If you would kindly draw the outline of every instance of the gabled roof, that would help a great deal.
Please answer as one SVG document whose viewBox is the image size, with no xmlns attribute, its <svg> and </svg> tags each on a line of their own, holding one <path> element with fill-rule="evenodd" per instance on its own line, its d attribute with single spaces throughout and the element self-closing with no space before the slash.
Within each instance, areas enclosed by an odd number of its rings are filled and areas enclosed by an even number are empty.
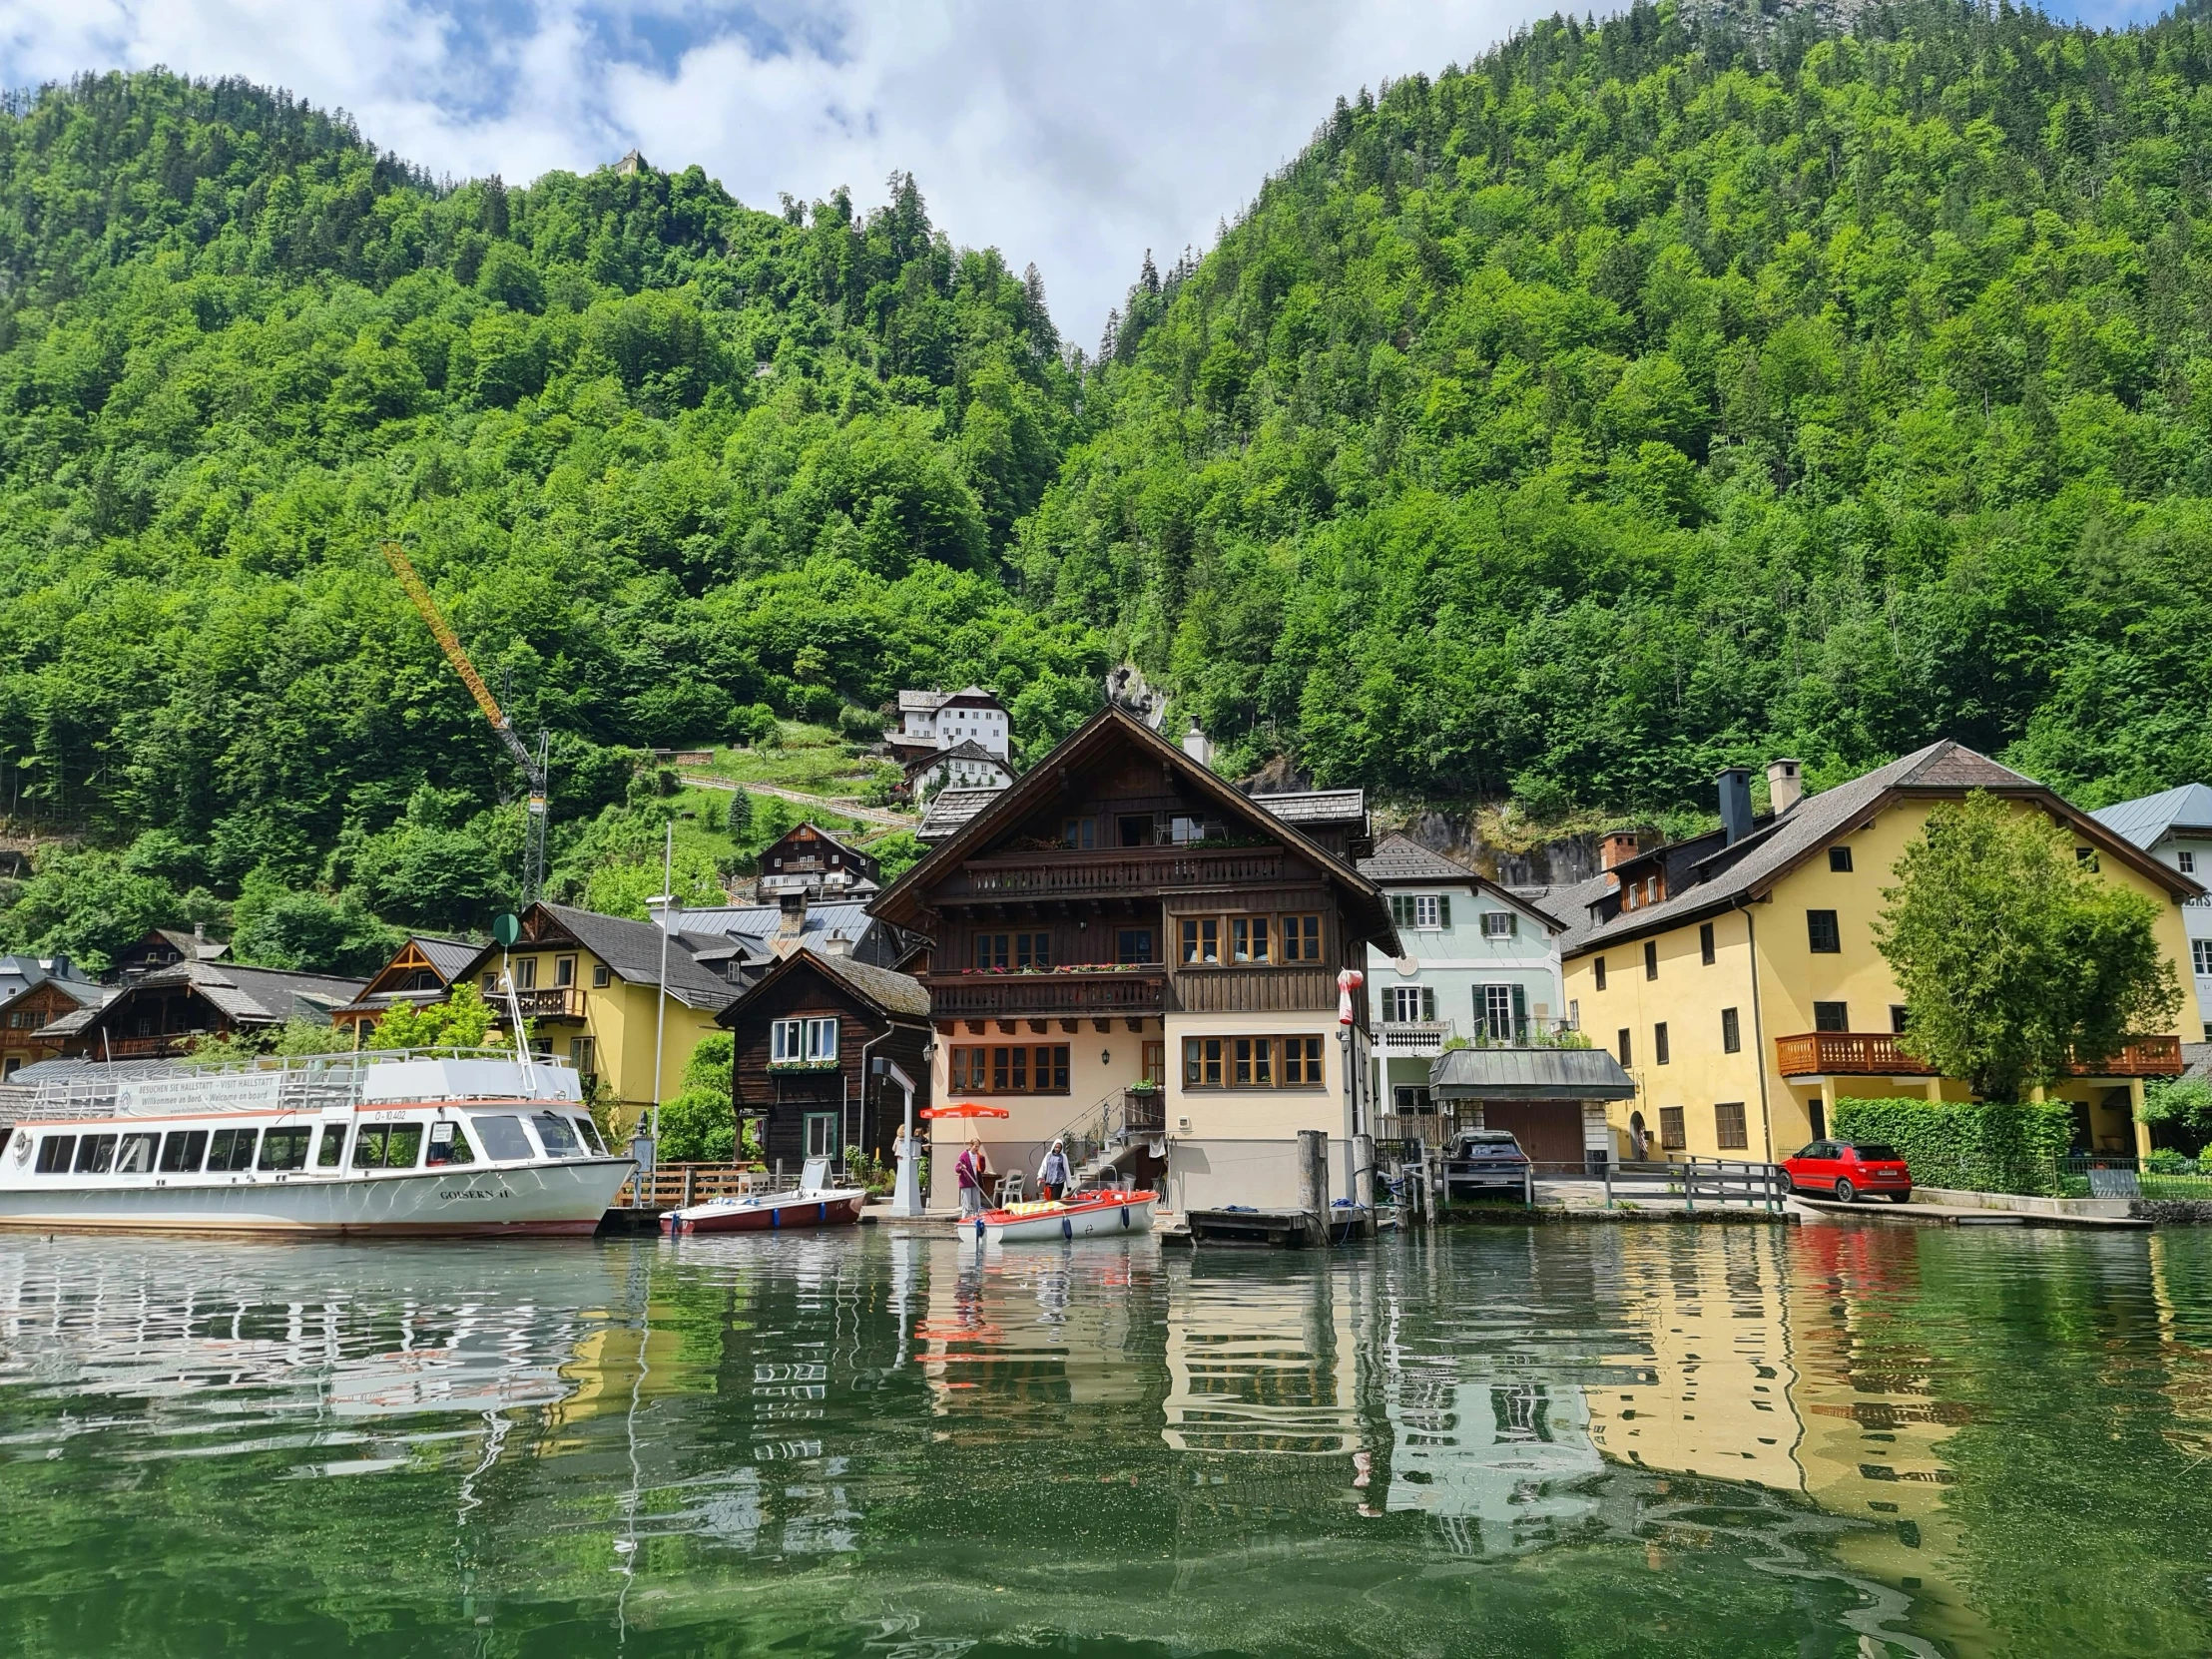
<svg viewBox="0 0 2212 1659">
<path fill-rule="evenodd" d="M 229 953 L 229 942 L 210 939 L 181 929 L 156 928 L 136 942 L 142 944 L 157 935 L 178 951 L 185 960 L 220 960 Z"/>
<path fill-rule="evenodd" d="M 1603 944 L 1659 932 L 1760 896 L 1794 868 L 1901 798 L 1961 797 L 1972 790 L 2031 803 L 2068 823 L 2076 832 L 2166 888 L 2176 899 L 2197 896 L 2205 890 L 2073 807 L 2043 785 L 1950 740 L 1942 740 L 1828 791 L 1805 798 L 1787 813 L 1762 821 L 1753 832 L 1728 847 L 1717 833 L 1697 839 L 1713 848 L 1682 868 L 1693 880 L 1670 884 L 1666 898 L 1647 907 L 1605 915 L 1600 908 L 1614 885 L 1602 874 L 1559 894 L 1558 907 L 1569 923 L 1560 948 L 1569 956 Z M 1680 849 L 1661 847 L 1615 866 L 1617 878 Z"/>
<path fill-rule="evenodd" d="M 930 712 L 934 710 L 944 702 L 948 694 L 933 690 L 900 690 L 897 695 L 897 706 L 900 711 Z"/>
<path fill-rule="evenodd" d="M 910 777 L 943 763 L 958 760 L 988 764 L 1002 771 L 1011 779 L 1015 771 L 1009 761 L 982 747 L 976 740 L 968 738 L 948 748 L 916 753 L 904 763 L 904 770 Z"/>
<path fill-rule="evenodd" d="M 1468 887 L 1511 906 L 1555 934 L 1566 930 L 1563 921 L 1523 896 L 1414 841 L 1398 831 L 1382 837 L 1372 857 L 1359 860 L 1359 871 L 1381 886 L 1412 885 L 1431 886 L 1448 884 Z"/>
<path fill-rule="evenodd" d="M 70 1034 L 97 1025 L 102 1015 L 145 993 L 187 986 L 237 1024 L 279 1024 L 310 1010 L 324 1013 L 354 1001 L 365 988 L 367 980 L 226 962 L 186 960 L 155 969 L 121 987 L 99 1007 L 82 1008 L 45 1028 L 49 1034 Z"/>
<path fill-rule="evenodd" d="M 989 792 L 983 805 L 871 902 L 872 913 L 903 925 L 910 923 L 921 891 L 964 857 L 1056 798 L 1066 774 L 1118 745 L 1130 746 L 1168 769 L 1195 795 L 1209 799 L 1229 818 L 1255 831 L 1282 839 L 1338 884 L 1360 929 L 1352 936 L 1383 943 L 1395 954 L 1396 936 L 1382 890 L 1348 863 L 1308 837 L 1296 826 L 1272 817 L 1260 805 L 1121 709 L 1110 704 L 1095 713 L 1028 772 L 1004 790 Z"/>
<path fill-rule="evenodd" d="M 533 912 L 552 922 L 557 929 L 600 960 L 625 981 L 650 986 L 660 982 L 662 930 L 655 922 L 608 916 L 574 907 L 539 901 L 525 913 L 526 930 Z M 732 986 L 695 962 L 682 942 L 681 926 L 666 953 L 668 994 L 689 1006 L 719 1010 L 735 996 Z M 472 973 L 496 964 L 503 950 L 493 943 L 476 951 L 464 971 Z M 542 934 L 525 940 L 521 948 L 553 948 L 556 941 Z M 678 919 L 688 925 L 692 914 L 684 911 Z"/>
<path fill-rule="evenodd" d="M 2170 832 L 2190 832 L 2212 836 L 2212 788 L 2197 782 L 2105 808 L 2090 815 L 2100 824 L 2138 847 L 2149 850 Z"/>
<path fill-rule="evenodd" d="M 927 989 L 911 976 L 854 959 L 848 954 L 833 954 L 803 947 L 775 963 L 718 1017 L 724 1025 L 733 1025 L 746 1006 L 803 965 L 837 980 L 887 1017 L 926 1022 L 930 1007 Z"/>
<path fill-rule="evenodd" d="M 764 948 L 782 929 L 783 912 L 779 904 L 688 909 L 679 914 L 679 936 L 697 943 L 713 937 L 732 938 L 753 942 Z M 810 902 L 806 911 L 802 938 L 817 942 L 838 932 L 857 942 L 871 925 L 877 925 L 862 902 Z"/>
<path fill-rule="evenodd" d="M 449 984 L 465 971 L 481 947 L 472 941 L 427 936 L 413 936 L 408 940 L 429 962 L 434 970 Z"/>
<path fill-rule="evenodd" d="M 68 959 L 20 954 L 0 955 L 0 1007 L 4 1007 L 18 998 L 42 987 L 50 987 L 70 997 L 80 1008 L 97 1007 L 111 994 L 111 988 L 55 969 L 57 961 L 66 968 Z"/>
</svg>

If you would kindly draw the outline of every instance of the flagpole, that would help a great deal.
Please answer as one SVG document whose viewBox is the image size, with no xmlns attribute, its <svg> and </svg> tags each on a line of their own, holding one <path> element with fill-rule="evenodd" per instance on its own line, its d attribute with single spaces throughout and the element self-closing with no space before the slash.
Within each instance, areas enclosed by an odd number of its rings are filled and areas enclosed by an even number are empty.
<svg viewBox="0 0 2212 1659">
<path fill-rule="evenodd" d="M 668 823 L 664 852 L 664 874 L 663 891 L 660 896 L 662 933 L 657 994 L 656 1057 L 653 1103 L 651 1117 L 651 1135 L 656 1151 L 656 1165 L 658 1160 L 660 1110 L 664 1089 L 663 1074 L 666 1010 L 666 980 L 672 900 L 673 822 Z"/>
</svg>

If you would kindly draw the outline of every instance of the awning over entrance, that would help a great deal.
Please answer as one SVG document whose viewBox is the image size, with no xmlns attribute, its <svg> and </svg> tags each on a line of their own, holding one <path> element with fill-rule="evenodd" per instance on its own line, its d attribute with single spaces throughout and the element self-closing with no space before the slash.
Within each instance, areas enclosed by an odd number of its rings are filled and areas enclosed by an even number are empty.
<svg viewBox="0 0 2212 1659">
<path fill-rule="evenodd" d="M 1438 1101 L 1508 1102 L 1523 1101 L 1590 1101 L 1633 1098 L 1636 1086 L 1610 1053 L 1601 1049 L 1508 1048 L 1461 1048 L 1438 1055 L 1430 1067 L 1430 1093 Z"/>
</svg>

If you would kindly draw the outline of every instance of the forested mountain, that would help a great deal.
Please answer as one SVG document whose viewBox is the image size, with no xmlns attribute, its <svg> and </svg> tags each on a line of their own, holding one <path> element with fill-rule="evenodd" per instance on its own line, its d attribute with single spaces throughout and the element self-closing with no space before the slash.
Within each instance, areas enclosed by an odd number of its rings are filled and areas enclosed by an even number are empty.
<svg viewBox="0 0 2212 1659">
<path fill-rule="evenodd" d="M 1593 29 L 1559 19 L 1433 82 L 1416 75 L 1344 106 L 1203 262 L 1138 283 L 1087 391 L 1106 428 L 1075 448 L 1022 536 L 1022 575 L 1057 614 L 1119 623 L 1243 763 L 1282 748 L 1319 776 L 1447 800 L 1517 792 L 1533 806 L 1656 810 L 1704 798 L 1716 766 L 1796 753 L 1824 783 L 1947 734 L 2097 802 L 2212 775 L 2212 33 L 2192 15 L 2105 36 L 1999 6 L 1869 6 L 1841 39 L 1801 12 L 1758 34 L 1728 16 L 1640 6 Z"/>
<path fill-rule="evenodd" d="M 692 167 L 442 186 L 283 95 L 145 73 L 18 95 L 0 132 L 0 812 L 91 836 L 114 918 L 73 922 L 52 883 L 0 913 L 0 945 L 103 937 L 201 887 L 457 927 L 497 905 L 513 876 L 510 772 L 375 552 L 400 535 L 521 725 L 554 730 L 556 819 L 571 834 L 623 797 L 629 746 L 723 737 L 741 705 L 827 721 L 908 684 L 978 679 L 1005 694 L 1033 753 L 1095 706 L 1101 671 L 1132 656 L 1246 766 L 1270 758 L 1405 800 L 1651 815 L 1702 804 L 1715 766 L 1799 753 L 1818 784 L 1948 734 L 2097 802 L 2212 774 L 2212 30 L 2189 12 L 2119 35 L 1928 0 L 1861 11 L 1850 26 L 1643 5 L 1596 26 L 1554 19 L 1458 68 L 1348 99 L 1204 258 L 1144 273 L 1094 362 L 1061 347 L 1039 281 L 934 231 L 910 178 L 865 214 L 847 198 L 755 212 Z"/>
</svg>

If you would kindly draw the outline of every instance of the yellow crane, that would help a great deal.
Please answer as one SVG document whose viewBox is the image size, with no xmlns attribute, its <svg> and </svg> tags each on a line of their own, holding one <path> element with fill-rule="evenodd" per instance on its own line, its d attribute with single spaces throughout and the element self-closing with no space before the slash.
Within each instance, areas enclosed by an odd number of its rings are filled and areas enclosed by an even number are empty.
<svg viewBox="0 0 2212 1659">
<path fill-rule="evenodd" d="M 479 675 L 399 543 L 386 540 L 380 544 L 382 554 L 449 661 L 466 686 L 493 729 L 523 772 L 526 785 L 526 835 L 524 868 L 520 903 L 527 905 L 537 899 L 544 877 L 548 813 L 547 792 L 547 734 L 541 730 L 536 753 L 523 742 Z"/>
</svg>

